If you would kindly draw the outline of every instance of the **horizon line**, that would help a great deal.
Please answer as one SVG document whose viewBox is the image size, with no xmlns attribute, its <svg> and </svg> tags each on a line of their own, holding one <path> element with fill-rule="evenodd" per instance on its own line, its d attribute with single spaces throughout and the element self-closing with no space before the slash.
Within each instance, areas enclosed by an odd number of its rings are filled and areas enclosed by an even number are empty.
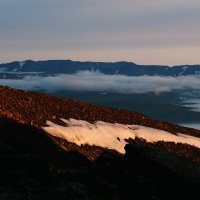
<svg viewBox="0 0 200 200">
<path fill-rule="evenodd" d="M 17 62 L 25 62 L 30 61 L 37 62 L 54 61 L 66 61 L 79 62 L 83 62 L 100 63 L 118 63 L 122 62 L 126 63 L 130 63 L 141 66 L 160 66 L 167 67 L 184 66 L 191 66 L 200 65 L 200 64 L 184 64 L 172 65 L 156 64 L 139 64 L 132 61 L 121 60 L 111 61 L 97 61 L 87 60 L 65 59 L 46 59 L 42 60 L 32 59 L 25 59 L 23 60 L 16 60 L 4 62 L 0 63 L 0 65 L 12 63 Z"/>
</svg>

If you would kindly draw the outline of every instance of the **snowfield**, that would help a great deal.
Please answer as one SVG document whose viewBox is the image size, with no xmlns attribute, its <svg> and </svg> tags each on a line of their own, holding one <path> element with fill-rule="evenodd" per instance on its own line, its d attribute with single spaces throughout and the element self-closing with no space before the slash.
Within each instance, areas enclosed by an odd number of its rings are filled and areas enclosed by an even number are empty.
<svg viewBox="0 0 200 200">
<path fill-rule="evenodd" d="M 200 138 L 195 137 L 179 133 L 178 135 L 174 135 L 168 132 L 156 129 L 138 125 L 126 125 L 115 123 L 115 124 L 99 121 L 93 124 L 86 121 L 80 120 L 71 119 L 67 120 L 65 119 L 61 119 L 67 126 L 61 126 L 51 122 L 47 120 L 47 127 L 43 127 L 42 129 L 49 134 L 66 140 L 69 142 L 74 143 L 80 146 L 87 144 L 93 147 L 93 145 L 109 149 L 118 151 L 119 153 L 124 154 L 125 150 L 124 148 L 127 143 L 125 140 L 130 138 L 135 139 L 136 137 L 144 139 L 148 142 L 152 142 L 151 143 L 160 141 L 180 143 L 192 145 L 196 147 L 200 148 Z"/>
</svg>

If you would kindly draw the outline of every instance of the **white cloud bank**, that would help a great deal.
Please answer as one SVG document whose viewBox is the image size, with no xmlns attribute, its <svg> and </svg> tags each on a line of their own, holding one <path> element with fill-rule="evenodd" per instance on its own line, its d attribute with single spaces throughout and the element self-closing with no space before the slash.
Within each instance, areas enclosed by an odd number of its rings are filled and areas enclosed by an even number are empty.
<svg viewBox="0 0 200 200">
<path fill-rule="evenodd" d="M 200 138 L 195 137 L 183 134 L 174 135 L 168 132 L 160 130 L 138 125 L 127 125 L 119 124 L 115 123 L 115 124 L 99 121 L 93 124 L 87 122 L 87 121 L 71 119 L 67 120 L 62 118 L 62 121 L 66 123 L 67 126 L 61 126 L 48 121 L 47 122 L 48 127 L 43 127 L 43 130 L 52 135 L 66 140 L 69 142 L 77 144 L 79 146 L 87 144 L 92 147 L 93 145 L 109 149 L 118 151 L 119 153 L 124 154 L 125 150 L 124 148 L 127 143 L 125 140 L 130 138 L 135 139 L 136 137 L 145 139 L 148 142 L 156 142 L 160 141 L 180 143 L 192 145 L 196 147 L 200 148 Z"/>
<path fill-rule="evenodd" d="M 192 111 L 200 112 L 200 99 L 186 99 L 188 100 L 184 100 L 184 104 L 185 102 L 184 106 L 187 107 Z"/>
<path fill-rule="evenodd" d="M 150 76 L 140 76 L 138 77 L 122 75 L 117 74 L 113 75 L 109 75 L 103 74 L 99 72 L 85 71 L 81 71 L 75 74 L 63 74 L 52 76 L 45 77 L 37 76 L 29 75 L 31 76 L 26 76 L 22 80 L 0 79 L 0 85 L 4 85 L 21 89 L 35 90 L 42 89 L 48 91 L 64 90 L 83 91 L 108 92 L 112 92 L 128 94 L 136 93 L 140 94 L 144 93 L 153 92 L 157 94 L 164 92 L 169 92 L 173 90 L 196 89 L 200 89 L 200 76 L 186 76 L 172 77 Z"/>
<path fill-rule="evenodd" d="M 179 125 L 183 126 L 188 127 L 200 130 L 200 123 L 184 123 Z"/>
</svg>

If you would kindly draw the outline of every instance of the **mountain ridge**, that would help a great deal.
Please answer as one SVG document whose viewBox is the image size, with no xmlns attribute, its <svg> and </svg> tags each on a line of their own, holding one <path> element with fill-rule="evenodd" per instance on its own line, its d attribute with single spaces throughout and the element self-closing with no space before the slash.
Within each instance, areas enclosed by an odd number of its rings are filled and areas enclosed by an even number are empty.
<svg viewBox="0 0 200 200">
<path fill-rule="evenodd" d="M 61 60 L 49 60 L 39 61 L 27 60 L 25 61 L 16 61 L 8 63 L 0 64 L 0 73 L 20 73 L 18 72 L 29 73 L 33 72 L 42 73 L 53 74 L 57 73 L 72 74 L 78 71 L 88 70 L 93 71 L 99 71 L 105 74 L 120 74 L 130 76 L 141 76 L 145 75 L 150 76 L 177 76 L 196 75 L 200 74 L 200 65 L 179 65 L 170 67 L 163 65 L 139 65 L 132 62 L 121 61 L 117 62 L 97 62 L 87 61 L 81 62 L 83 61 Z"/>
</svg>

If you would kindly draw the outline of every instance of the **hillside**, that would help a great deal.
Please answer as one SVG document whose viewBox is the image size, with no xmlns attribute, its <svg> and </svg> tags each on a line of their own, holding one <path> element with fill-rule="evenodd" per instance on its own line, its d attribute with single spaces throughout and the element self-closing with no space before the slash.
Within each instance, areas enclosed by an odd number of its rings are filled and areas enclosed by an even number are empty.
<svg viewBox="0 0 200 200">
<path fill-rule="evenodd" d="M 80 146 L 57 137 L 50 135 L 41 128 L 47 127 L 46 120 L 65 126 L 61 118 L 67 119 L 71 118 L 79 120 L 85 120 L 91 123 L 98 121 L 113 123 L 128 124 L 135 124 L 160 130 L 169 132 L 175 135 L 180 133 L 197 137 L 200 137 L 200 131 L 183 127 L 165 122 L 154 120 L 148 117 L 135 112 L 104 107 L 70 99 L 59 98 L 42 94 L 26 91 L 18 90 L 7 87 L 0 86 L 0 158 L 1 162 L 0 199 L 130 199 L 131 196 L 136 199 L 171 199 L 185 197 L 192 199 L 198 191 L 197 189 L 200 184 L 200 150 L 194 146 L 182 144 L 176 144 L 172 142 L 164 142 L 148 143 L 142 139 L 129 140 L 125 148 L 125 154 L 122 155 L 118 152 L 97 146 L 84 145 Z"/>
<path fill-rule="evenodd" d="M 60 118 L 71 118 L 85 120 L 89 122 L 94 122 L 99 120 L 107 122 L 115 123 L 128 124 L 136 124 L 150 127 L 154 128 L 168 131 L 175 134 L 179 132 L 195 136 L 200 138 L 200 130 L 197 130 L 180 126 L 175 124 L 170 124 L 170 123 L 152 119 L 146 116 L 132 111 L 110 108 L 93 104 L 89 104 L 85 102 L 77 101 L 72 99 L 60 98 L 40 93 L 41 94 L 37 93 L 23 90 L 19 90 L 7 87 L 0 86 L 1 101 L 0 106 L 0 114 L 6 116 L 19 122 L 40 127 L 46 125 L 46 120 L 50 120 L 53 122 L 61 123 Z"/>
</svg>

